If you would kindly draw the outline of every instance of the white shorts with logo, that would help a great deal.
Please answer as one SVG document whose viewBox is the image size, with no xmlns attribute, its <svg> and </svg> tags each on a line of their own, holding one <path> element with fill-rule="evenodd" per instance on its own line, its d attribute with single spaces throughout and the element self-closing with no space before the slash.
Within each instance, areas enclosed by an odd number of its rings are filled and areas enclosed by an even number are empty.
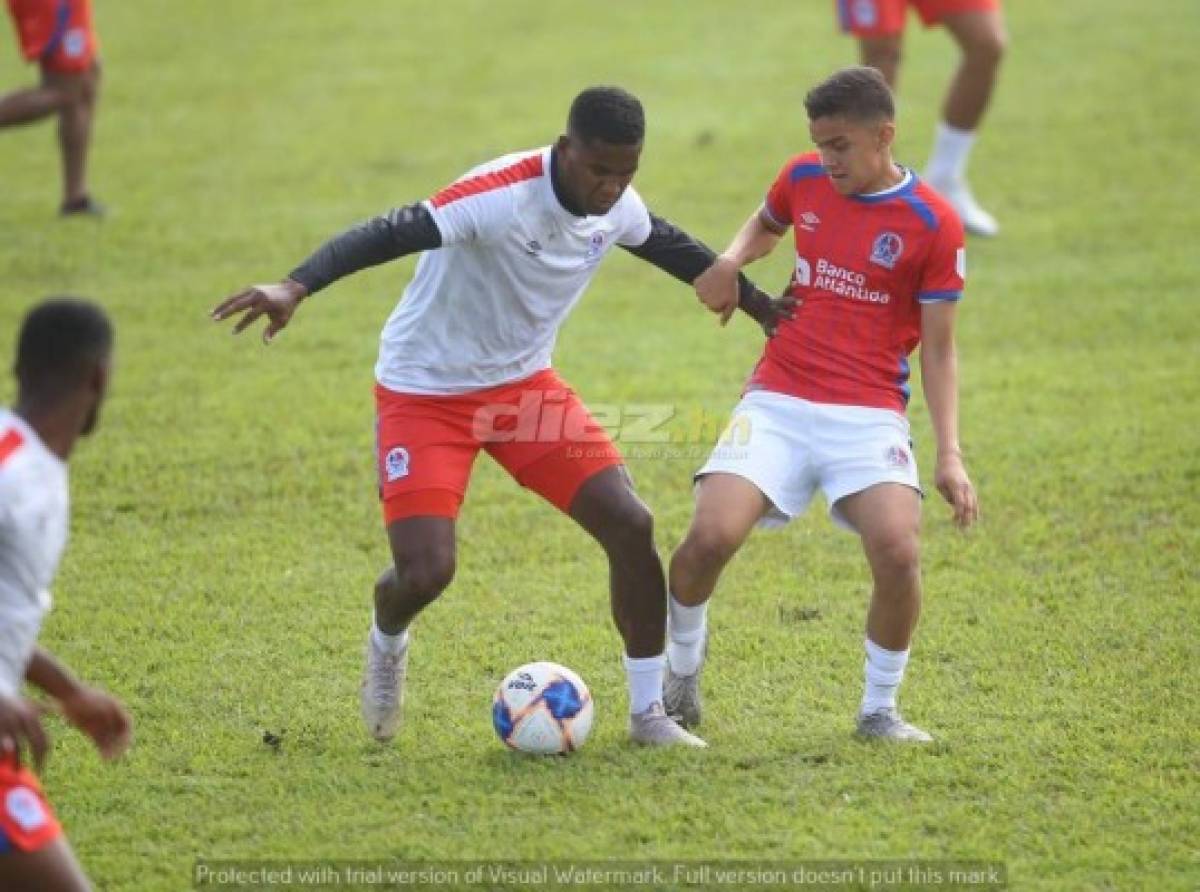
<svg viewBox="0 0 1200 892">
<path fill-rule="evenodd" d="M 712 473 L 731 473 L 748 480 L 764 493 L 772 505 L 758 525 L 766 527 L 782 526 L 805 511 L 818 487 L 823 491 L 833 521 L 847 530 L 854 530 L 836 508 L 838 500 L 880 483 L 891 482 L 906 485 L 921 493 L 906 417 L 888 409 L 818 403 L 770 391 L 753 391 L 746 394 L 735 409 L 730 422 L 706 464 L 696 473 L 696 479 Z"/>
</svg>

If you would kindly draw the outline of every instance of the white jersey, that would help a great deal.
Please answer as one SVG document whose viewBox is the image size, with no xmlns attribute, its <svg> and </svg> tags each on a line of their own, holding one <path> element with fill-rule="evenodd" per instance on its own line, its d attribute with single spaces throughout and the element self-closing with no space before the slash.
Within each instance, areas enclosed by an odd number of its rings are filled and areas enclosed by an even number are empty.
<svg viewBox="0 0 1200 892">
<path fill-rule="evenodd" d="M 403 393 L 452 394 L 488 388 L 524 378 L 548 367 L 560 326 L 593 277 L 602 258 L 616 245 L 639 247 L 650 237 L 651 225 L 648 209 L 632 187 L 627 188 L 612 209 L 604 215 L 577 217 L 562 207 L 555 195 L 551 179 L 551 147 L 510 155 L 476 168 L 425 203 L 440 232 L 443 247 L 422 254 L 413 279 L 383 329 L 375 379 L 387 389 Z"/>
<path fill-rule="evenodd" d="M 45 614 L 50 608 L 49 588 L 67 541 L 69 505 L 67 466 L 46 447 L 34 431 L 11 411 L 0 407 L 0 694 L 13 695 L 19 692 Z"/>
</svg>

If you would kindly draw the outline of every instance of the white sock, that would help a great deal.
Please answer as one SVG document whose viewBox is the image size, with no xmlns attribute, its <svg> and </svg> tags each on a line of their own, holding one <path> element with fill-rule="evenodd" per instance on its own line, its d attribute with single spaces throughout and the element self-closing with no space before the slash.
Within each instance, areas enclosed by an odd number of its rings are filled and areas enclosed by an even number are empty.
<svg viewBox="0 0 1200 892">
<path fill-rule="evenodd" d="M 927 180 L 932 183 L 965 180 L 968 157 L 976 137 L 975 131 L 963 130 L 941 122 L 937 126 L 934 144 L 924 175 Z"/>
<path fill-rule="evenodd" d="M 888 708 L 895 708 L 897 691 L 903 677 L 905 668 L 909 655 L 909 650 L 899 651 L 892 651 L 885 649 L 866 638 L 865 643 L 866 654 L 865 667 L 865 688 L 860 713 L 866 715 Z"/>
<path fill-rule="evenodd" d="M 644 658 L 632 658 L 626 655 L 623 658 L 628 681 L 631 715 L 646 712 L 654 702 L 662 703 L 663 677 L 666 659 L 665 655 L 661 654 L 656 656 Z"/>
<path fill-rule="evenodd" d="M 699 670 L 702 661 L 706 629 L 707 602 L 694 606 L 681 605 L 672 594 L 668 602 L 669 615 L 667 656 L 673 672 L 677 675 L 691 676 Z"/>
<path fill-rule="evenodd" d="M 374 647 L 381 652 L 393 656 L 400 654 L 408 645 L 408 630 L 406 629 L 394 635 L 381 631 L 375 619 L 372 620 L 371 637 Z"/>
</svg>

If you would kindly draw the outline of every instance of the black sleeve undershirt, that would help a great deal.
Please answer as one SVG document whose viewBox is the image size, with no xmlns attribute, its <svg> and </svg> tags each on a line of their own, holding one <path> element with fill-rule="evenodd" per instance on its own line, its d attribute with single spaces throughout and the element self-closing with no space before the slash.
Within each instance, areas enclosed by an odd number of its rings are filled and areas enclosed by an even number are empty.
<svg viewBox="0 0 1200 892">
<path fill-rule="evenodd" d="M 304 286 L 311 295 L 339 279 L 365 268 L 381 264 L 410 254 L 440 248 L 442 243 L 441 235 L 429 211 L 422 203 L 396 208 L 358 224 L 326 242 L 288 276 Z"/>
<path fill-rule="evenodd" d="M 686 284 L 690 284 L 713 264 L 716 257 L 715 251 L 663 218 L 650 213 L 651 225 L 650 237 L 641 245 L 636 247 L 623 246 L 630 253 L 656 266 Z M 743 275 L 738 273 L 739 303 L 742 308 L 759 293 L 759 289 Z"/>
</svg>

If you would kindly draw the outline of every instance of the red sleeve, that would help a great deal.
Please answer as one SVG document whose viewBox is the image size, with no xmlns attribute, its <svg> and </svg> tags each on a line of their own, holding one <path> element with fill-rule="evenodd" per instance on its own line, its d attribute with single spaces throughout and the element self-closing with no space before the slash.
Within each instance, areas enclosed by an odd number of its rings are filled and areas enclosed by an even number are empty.
<svg viewBox="0 0 1200 892">
<path fill-rule="evenodd" d="M 792 195 L 793 191 L 792 170 L 795 164 L 795 159 L 790 159 L 781 170 L 772 184 L 764 201 L 764 210 L 774 223 L 783 229 L 792 226 Z"/>
<path fill-rule="evenodd" d="M 922 272 L 917 295 L 919 301 L 923 303 L 942 301 L 958 301 L 962 295 L 965 277 L 965 253 L 963 227 L 957 216 L 953 212 L 940 215 L 939 224 Z"/>
</svg>

